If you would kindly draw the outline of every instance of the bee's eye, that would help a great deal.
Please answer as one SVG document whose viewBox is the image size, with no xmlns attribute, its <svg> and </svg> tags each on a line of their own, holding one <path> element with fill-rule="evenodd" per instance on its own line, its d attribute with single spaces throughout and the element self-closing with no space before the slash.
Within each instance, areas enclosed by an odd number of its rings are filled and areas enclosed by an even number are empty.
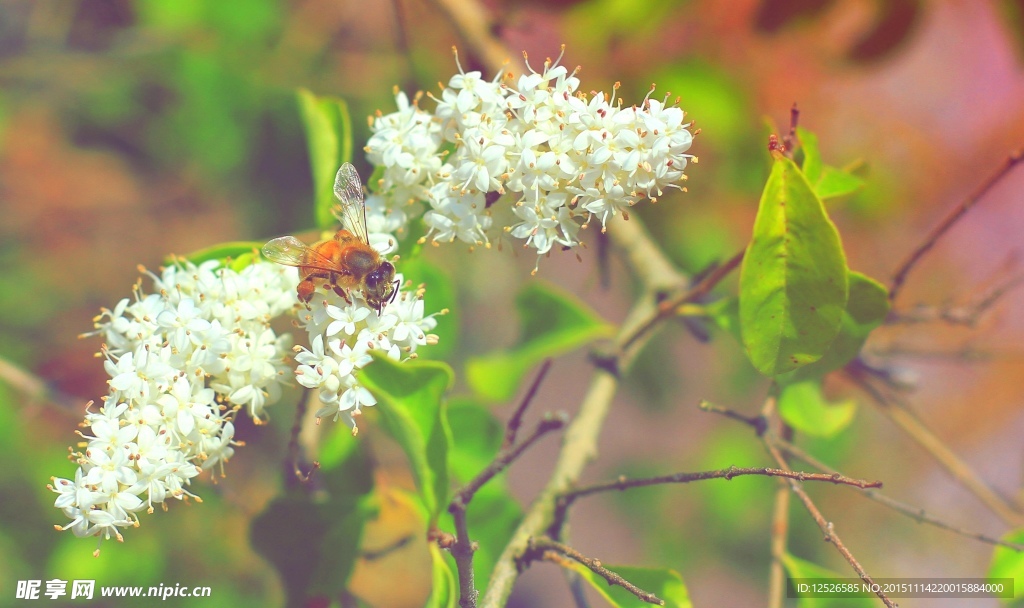
<svg viewBox="0 0 1024 608">
<path fill-rule="evenodd" d="M 368 274 L 365 279 L 366 285 L 369 290 L 374 291 L 377 289 L 381 282 L 382 277 L 380 276 L 378 272 L 375 271 Z"/>
<path fill-rule="evenodd" d="M 385 261 L 376 269 L 366 275 L 365 280 L 367 291 L 376 294 L 380 297 L 386 297 L 388 294 L 388 289 L 394 277 L 394 266 L 390 263 Z"/>
</svg>

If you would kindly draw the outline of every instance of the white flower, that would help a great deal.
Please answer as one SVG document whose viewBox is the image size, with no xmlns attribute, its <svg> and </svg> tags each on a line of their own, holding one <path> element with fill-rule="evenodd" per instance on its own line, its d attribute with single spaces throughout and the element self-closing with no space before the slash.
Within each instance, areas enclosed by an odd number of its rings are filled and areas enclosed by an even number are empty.
<svg viewBox="0 0 1024 608">
<path fill-rule="evenodd" d="M 425 181 L 441 167 L 441 158 L 438 152 L 442 142 L 441 127 L 432 115 L 420 109 L 416 102 L 410 103 L 404 93 L 396 93 L 397 112 L 376 117 L 371 127 L 373 133 L 365 148 L 369 161 L 385 169 L 378 191 L 386 194 L 399 204 L 425 198 Z"/>
<path fill-rule="evenodd" d="M 296 357 L 296 381 L 303 386 L 316 390 L 321 406 L 315 414 L 320 418 L 342 419 L 356 432 L 355 418 L 363 408 L 376 404 L 376 398 L 357 381 L 356 372 L 374 361 L 369 351 L 382 349 L 390 359 L 401 360 L 413 357 L 417 346 L 436 343 L 437 337 L 427 333 L 437 325 L 434 313 L 426 316 L 422 290 L 415 292 L 400 290 L 393 300 L 387 303 L 379 313 L 369 307 L 357 292 L 349 304 L 332 291 L 317 291 L 308 305 L 312 311 L 325 310 L 324 319 L 312 314 L 299 317 L 310 337 L 310 348 L 298 347 Z M 399 274 L 395 277 L 401 285 L 405 279 Z"/>
<path fill-rule="evenodd" d="M 424 201 L 429 207 L 423 215 L 427 238 L 436 243 L 458 240 L 471 245 L 490 244 L 493 221 L 487 206 L 510 191 L 518 222 L 503 229 L 543 256 L 556 245 L 571 248 L 579 244 L 578 229 L 595 218 L 603 224 L 644 198 L 658 198 L 669 187 L 681 188 L 693 136 L 681 108 L 651 97 L 653 89 L 639 106 L 625 106 L 616 98 L 617 84 L 610 93 L 579 94 L 580 79 L 560 64 L 561 57 L 545 62 L 539 73 L 531 68 L 514 83 L 485 80 L 479 72 L 466 72 L 460 67 L 439 96 L 433 114 L 399 93 L 396 97 L 397 112 L 376 117 L 367 151 L 370 162 L 385 169 L 380 191 L 385 208 L 394 209 L 410 200 Z M 416 211 L 403 216 L 411 220 Z"/>
<path fill-rule="evenodd" d="M 327 327 L 325 333 L 326 337 L 331 337 L 342 331 L 347 337 L 356 334 L 356 325 L 360 322 L 365 320 L 373 311 L 365 306 L 358 306 L 355 302 L 342 306 L 327 306 L 327 315 L 334 319 Z"/>
<path fill-rule="evenodd" d="M 184 261 L 167 267 L 159 275 L 149 274 L 157 293 L 145 294 L 137 287 L 135 300 L 124 299 L 98 317 L 95 332 L 104 338 L 104 365 L 109 376 L 110 393 L 98 412 L 87 412 L 85 422 L 92 435 L 81 434 L 88 444 L 83 451 L 73 454 L 78 466 L 73 480 L 54 478 L 50 487 L 58 496 L 54 504 L 72 521 L 60 529 L 71 529 L 75 535 L 122 538 L 117 529 L 138 524 L 136 513 L 172 498 L 192 496 L 185 488 L 200 471 L 224 462 L 233 454 L 234 427 L 231 421 L 239 407 L 247 406 L 254 417 L 279 397 L 290 336 L 279 336 L 268 326 L 271 318 L 295 307 L 296 270 L 269 263 L 255 263 L 237 272 L 212 261 L 197 266 Z"/>
</svg>

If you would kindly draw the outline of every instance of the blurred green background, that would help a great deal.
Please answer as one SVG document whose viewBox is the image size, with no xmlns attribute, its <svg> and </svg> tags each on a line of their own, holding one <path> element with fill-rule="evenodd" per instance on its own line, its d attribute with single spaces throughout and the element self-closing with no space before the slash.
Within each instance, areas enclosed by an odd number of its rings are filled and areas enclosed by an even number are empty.
<svg viewBox="0 0 1024 608">
<path fill-rule="evenodd" d="M 93 578 L 100 584 L 211 585 L 211 605 L 279 605 L 284 594 L 274 572 L 250 547 L 248 524 L 278 491 L 295 396 L 278 405 L 268 428 L 239 422 L 240 448 L 222 480 L 194 484 L 203 505 L 174 504 L 92 558 L 95 542 L 52 531 L 64 522 L 44 484 L 75 469 L 64 457 L 85 404 L 107 392 L 96 339 L 78 339 L 98 310 L 128 296 L 141 264 L 156 268 L 165 256 L 228 240 L 256 240 L 312 228 L 312 185 L 294 91 L 299 87 L 348 100 L 355 121 L 356 165 L 368 169 L 360 150 L 369 132 L 363 116 L 393 110 L 393 88 L 433 90 L 456 70 L 449 48 L 458 44 L 465 69 L 480 67 L 436 5 L 424 0 L 366 3 L 332 0 L 4 0 L 0 6 L 0 404 L 0 473 L 0 606 L 11 603 L 18 579 Z M 863 160 L 869 169 L 866 189 L 831 206 L 853 268 L 884 280 L 927 230 L 1024 140 L 1021 2 L 823 0 L 649 1 L 610 0 L 494 1 L 485 5 L 497 37 L 538 64 L 566 43 L 565 65 L 582 65 L 582 90 L 607 90 L 618 80 L 626 103 L 640 102 L 652 83 L 673 94 L 701 130 L 687 189 L 637 211 L 674 260 L 691 273 L 732 254 L 747 240 L 767 167 L 764 152 L 769 123 L 786 125 L 792 103 L 800 103 L 802 124 L 818 134 L 826 162 L 839 166 Z M 767 578 L 772 480 L 747 478 L 641 490 L 581 501 L 573 518 L 573 543 L 608 562 L 672 567 L 681 571 L 697 606 L 761 606 Z M 602 438 L 602 454 L 587 478 L 768 464 L 748 430 L 697 412 L 702 397 L 753 413 L 766 387 L 727 335 L 702 345 L 680 327 L 661 334 L 640 358 Z M 932 325 L 885 329 L 867 347 L 885 362 L 919 378 L 914 404 L 930 426 L 1002 493 L 1019 497 L 1022 479 L 1024 298 L 1014 291 L 973 330 Z M 1005 527 L 877 412 L 864 404 L 851 428 L 837 439 L 804 443 L 821 458 L 854 476 L 885 480 L 888 494 L 992 535 Z M 909 284 L 900 304 L 965 302 L 1020 269 L 1024 175 L 1011 175 L 927 258 Z M 879 576 L 985 576 L 991 548 L 916 523 L 838 488 L 814 488 L 813 495 L 868 571 Z M 468 253 L 456 244 L 425 252 L 455 280 L 460 341 L 449 357 L 458 372 L 467 357 L 503 347 L 516 337 L 511 302 L 535 261 L 510 250 Z M 384 559 L 359 564 L 353 589 L 376 606 L 420 605 L 430 580 L 421 539 Z M 632 283 L 623 264 L 611 261 L 611 291 L 602 290 L 593 246 L 580 262 L 558 254 L 541 264 L 541 275 L 574 291 L 612 321 L 620 321 L 630 301 Z M 581 352 L 558 361 L 533 410 L 574 408 L 585 390 L 589 366 Z M 555 567 L 539 565 L 526 572 L 512 606 L 565 606 L 569 596 Z M 791 541 L 792 553 L 845 573 L 846 567 L 794 502 Z M 531 452 L 510 474 L 513 491 L 527 502 L 546 478 L 556 441 Z M 411 530 L 408 512 L 396 499 L 367 534 L 367 549 L 383 546 Z M 381 451 L 377 480 L 384 487 L 410 486 L 401 461 L 367 429 L 365 440 Z M 52 389 L 45 398 L 18 370 L 27 370 Z M 835 395 L 857 393 L 837 381 Z"/>
</svg>

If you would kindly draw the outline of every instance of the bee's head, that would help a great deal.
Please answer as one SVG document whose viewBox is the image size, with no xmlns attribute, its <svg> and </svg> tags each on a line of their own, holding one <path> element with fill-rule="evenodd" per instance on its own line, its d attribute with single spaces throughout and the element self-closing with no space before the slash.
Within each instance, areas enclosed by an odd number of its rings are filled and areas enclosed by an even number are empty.
<svg viewBox="0 0 1024 608">
<path fill-rule="evenodd" d="M 368 304 L 376 309 L 380 313 L 385 304 L 391 301 L 396 293 L 395 276 L 395 267 L 389 262 L 383 261 L 378 267 L 367 274 L 365 278 L 365 298 Z"/>
</svg>

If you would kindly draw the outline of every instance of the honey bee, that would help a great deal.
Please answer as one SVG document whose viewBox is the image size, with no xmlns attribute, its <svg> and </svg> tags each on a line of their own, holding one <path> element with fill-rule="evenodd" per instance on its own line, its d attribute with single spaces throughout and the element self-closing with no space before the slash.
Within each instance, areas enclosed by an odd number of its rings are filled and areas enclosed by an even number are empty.
<svg viewBox="0 0 1024 608">
<path fill-rule="evenodd" d="M 301 280 L 297 288 L 299 300 L 308 303 L 316 289 L 315 280 L 322 280 L 340 296 L 350 303 L 349 291 L 360 291 L 367 304 L 376 309 L 379 315 L 386 304 L 394 300 L 398 292 L 399 282 L 395 277 L 395 266 L 386 260 L 369 244 L 365 213 L 365 204 L 361 180 L 355 168 L 347 162 L 338 171 L 333 190 L 340 202 L 331 211 L 342 226 L 332 238 L 308 246 L 300 240 L 292 236 L 279 237 L 268 242 L 262 248 L 263 255 L 271 261 L 299 268 Z"/>
</svg>

